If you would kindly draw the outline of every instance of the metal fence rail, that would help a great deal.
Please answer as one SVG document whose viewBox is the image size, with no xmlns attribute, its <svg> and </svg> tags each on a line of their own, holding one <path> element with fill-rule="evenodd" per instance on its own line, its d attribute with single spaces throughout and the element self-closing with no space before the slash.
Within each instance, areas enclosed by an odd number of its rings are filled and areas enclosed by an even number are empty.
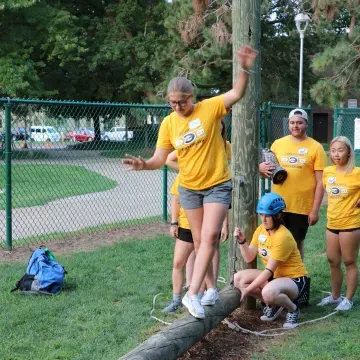
<svg viewBox="0 0 360 360">
<path fill-rule="evenodd" d="M 140 224 L 151 221 L 160 221 L 167 217 L 169 203 L 167 193 L 176 174 L 162 170 L 147 172 L 125 172 L 120 160 L 127 153 L 147 157 L 151 156 L 155 147 L 160 121 L 169 113 L 169 107 L 165 105 L 150 105 L 98 103 L 1 99 L 0 101 L 6 110 L 1 116 L 1 125 L 7 130 L 2 135 L 1 154 L 4 166 L 0 168 L 2 180 L 0 198 L 0 245 L 10 249 L 12 244 L 37 243 L 68 233 L 86 229 L 86 231 L 113 226 L 119 227 Z"/>
</svg>

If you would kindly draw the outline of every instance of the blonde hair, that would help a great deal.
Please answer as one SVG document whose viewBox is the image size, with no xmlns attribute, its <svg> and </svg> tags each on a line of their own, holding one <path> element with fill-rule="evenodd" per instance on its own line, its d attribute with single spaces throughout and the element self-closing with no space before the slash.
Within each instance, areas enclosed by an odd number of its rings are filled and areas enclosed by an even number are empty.
<svg viewBox="0 0 360 360">
<path fill-rule="evenodd" d="M 194 91 L 193 87 L 191 83 L 187 78 L 183 77 L 175 77 L 169 82 L 167 92 L 167 96 L 168 96 L 173 93 L 180 93 L 184 95 L 193 95 Z"/>
<path fill-rule="evenodd" d="M 343 136 L 337 136 L 331 141 L 330 146 L 330 157 L 331 163 L 335 165 L 335 164 L 332 159 L 331 154 L 331 146 L 336 142 L 340 142 L 344 144 L 347 148 L 349 152 L 349 155 L 345 170 L 346 173 L 351 173 L 354 168 L 355 164 L 355 155 L 350 141 L 347 137 Z"/>
</svg>

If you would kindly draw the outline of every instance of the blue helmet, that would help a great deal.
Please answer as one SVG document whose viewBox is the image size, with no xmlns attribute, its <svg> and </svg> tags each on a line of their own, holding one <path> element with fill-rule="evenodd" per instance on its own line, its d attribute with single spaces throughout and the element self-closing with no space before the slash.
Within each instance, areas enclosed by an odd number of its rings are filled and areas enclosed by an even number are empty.
<svg viewBox="0 0 360 360">
<path fill-rule="evenodd" d="M 261 197 L 258 203 L 256 211 L 258 213 L 269 215 L 275 215 L 279 213 L 280 211 L 285 210 L 286 206 L 283 198 L 279 195 L 275 193 L 267 193 Z"/>
</svg>

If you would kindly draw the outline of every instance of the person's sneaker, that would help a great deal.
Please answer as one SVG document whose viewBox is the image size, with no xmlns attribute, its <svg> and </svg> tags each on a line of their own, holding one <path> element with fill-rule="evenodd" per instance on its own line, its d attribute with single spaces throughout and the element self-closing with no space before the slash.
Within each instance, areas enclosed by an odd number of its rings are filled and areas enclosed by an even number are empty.
<svg viewBox="0 0 360 360">
<path fill-rule="evenodd" d="M 170 304 L 163 309 L 162 312 L 167 313 L 173 313 L 180 308 L 181 308 L 182 304 L 183 303 L 179 302 L 172 300 Z"/>
<path fill-rule="evenodd" d="M 335 309 L 336 310 L 343 311 L 347 311 L 351 309 L 353 305 L 353 302 L 349 300 L 345 297 L 341 302 Z"/>
<path fill-rule="evenodd" d="M 200 319 L 204 319 L 205 317 L 205 311 L 203 307 L 201 305 L 197 295 L 189 296 L 187 292 L 182 300 L 183 305 L 187 308 L 190 314 L 195 317 Z"/>
<path fill-rule="evenodd" d="M 300 318 L 300 311 L 298 307 L 294 312 L 288 312 L 286 316 L 286 320 L 284 324 L 283 323 L 283 328 L 287 328 L 290 329 L 294 328 L 298 326 L 299 316 Z"/>
<path fill-rule="evenodd" d="M 318 306 L 325 306 L 333 304 L 340 304 L 342 302 L 343 298 L 341 295 L 338 299 L 334 299 L 331 293 L 330 295 L 322 299 L 317 305 Z"/>
<path fill-rule="evenodd" d="M 283 307 L 276 307 L 266 306 L 263 310 L 263 314 L 260 318 L 260 320 L 265 321 L 273 321 L 277 319 L 280 315 L 283 310 Z"/>
<path fill-rule="evenodd" d="M 219 296 L 218 289 L 216 288 L 209 288 L 201 299 L 201 305 L 205 306 L 208 305 L 214 305 L 217 300 L 218 300 Z"/>
</svg>

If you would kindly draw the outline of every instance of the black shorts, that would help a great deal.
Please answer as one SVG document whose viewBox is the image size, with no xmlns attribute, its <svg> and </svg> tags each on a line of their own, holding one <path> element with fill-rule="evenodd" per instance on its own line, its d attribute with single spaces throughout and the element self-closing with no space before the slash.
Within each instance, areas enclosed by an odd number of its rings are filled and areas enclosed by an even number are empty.
<svg viewBox="0 0 360 360">
<path fill-rule="evenodd" d="M 298 294 L 297 298 L 294 300 L 297 300 L 302 294 L 306 286 L 307 280 L 307 276 L 301 276 L 303 277 L 295 278 L 291 278 L 292 281 L 297 285 L 299 293 Z"/>
<path fill-rule="evenodd" d="M 303 241 L 305 239 L 308 229 L 309 225 L 308 220 L 308 216 L 306 215 L 287 212 L 283 212 L 285 213 L 282 213 L 282 219 L 284 220 L 284 224 L 286 227 L 291 233 L 296 241 L 297 242 Z"/>
<path fill-rule="evenodd" d="M 360 227 L 356 228 L 346 229 L 343 229 L 339 230 L 327 228 L 326 229 L 332 233 L 337 234 L 341 233 L 342 232 L 353 232 L 360 229 Z"/>
<path fill-rule="evenodd" d="M 179 227 L 178 230 L 178 239 L 185 242 L 192 243 L 193 243 L 193 241 L 192 234 L 190 229 L 187 229 Z"/>
</svg>

